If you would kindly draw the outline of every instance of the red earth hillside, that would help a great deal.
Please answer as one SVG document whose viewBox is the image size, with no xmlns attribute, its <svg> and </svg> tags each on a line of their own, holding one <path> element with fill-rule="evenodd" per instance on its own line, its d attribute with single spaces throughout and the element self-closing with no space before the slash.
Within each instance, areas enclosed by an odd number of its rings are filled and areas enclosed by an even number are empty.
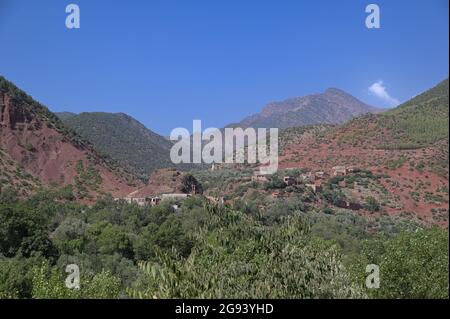
<svg viewBox="0 0 450 319">
<path fill-rule="evenodd" d="M 140 185 L 134 178 L 119 169 L 112 166 L 97 154 L 90 144 L 80 139 L 62 124 L 56 116 L 12 84 L 0 77 L 0 149 L 16 162 L 19 167 L 37 179 L 44 185 L 56 184 L 62 186 L 73 185 L 75 192 L 83 193 L 83 197 L 88 197 L 92 198 L 103 192 L 110 193 L 116 196 L 120 196 L 130 193 L 135 186 Z M 7 185 L 0 185 L 1 188 Z"/>
<path fill-rule="evenodd" d="M 381 186 L 385 188 L 392 198 L 392 205 L 385 206 L 385 210 L 389 215 L 410 214 L 426 223 L 448 226 L 448 190 L 449 186 L 448 173 L 448 139 L 444 139 L 427 147 L 401 150 L 397 149 L 381 149 L 377 146 L 385 141 L 386 134 L 376 131 L 376 117 L 369 116 L 368 118 L 360 119 L 343 126 L 322 130 L 318 133 L 312 134 L 308 131 L 295 138 L 291 143 L 287 143 L 280 158 L 280 168 L 308 168 L 315 171 L 322 171 L 331 172 L 332 167 L 339 165 L 355 167 L 369 170 L 384 177 L 380 179 Z M 439 216 L 443 213 L 447 216 Z"/>
</svg>

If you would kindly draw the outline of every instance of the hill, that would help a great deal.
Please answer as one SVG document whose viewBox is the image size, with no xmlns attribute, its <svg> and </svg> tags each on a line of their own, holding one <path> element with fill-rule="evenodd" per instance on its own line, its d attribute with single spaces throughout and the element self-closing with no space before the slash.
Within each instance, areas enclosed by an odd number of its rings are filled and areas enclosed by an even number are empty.
<svg viewBox="0 0 450 319">
<path fill-rule="evenodd" d="M 281 133 L 283 149 L 280 158 L 280 168 L 302 168 L 314 171 L 332 172 L 332 168 L 336 166 L 354 167 L 370 171 L 378 176 L 377 180 L 367 184 L 367 188 L 356 187 L 352 189 L 346 186 L 341 189 L 348 197 L 363 203 L 368 197 L 376 198 L 383 208 L 382 212 L 392 215 L 410 216 L 423 222 L 448 225 L 449 158 L 448 151 L 449 120 L 448 79 L 433 88 L 423 93 L 394 109 L 381 114 L 369 114 L 352 120 L 342 125 L 317 129 L 292 128 Z M 336 191 L 341 187 L 336 186 Z"/>
<path fill-rule="evenodd" d="M 15 171 L 16 175 L 10 174 L 2 180 L 1 188 L 19 186 L 21 192 L 25 190 L 18 181 L 30 175 L 29 180 L 36 180 L 43 185 L 55 185 L 72 187 L 75 194 L 78 198 L 95 197 L 100 194 L 107 192 L 115 194 L 126 194 L 135 186 L 140 184 L 134 177 L 121 168 L 113 161 L 99 155 L 93 146 L 63 124 L 57 116 L 13 84 L 0 76 L 0 148 L 2 155 L 2 173 Z M 32 183 L 28 183 L 31 189 Z"/>
<path fill-rule="evenodd" d="M 331 88 L 322 93 L 309 95 L 290 99 L 280 102 L 274 102 L 269 104 L 263 109 L 261 113 L 249 116 L 240 122 L 232 125 L 233 126 L 243 127 L 284 128 L 316 124 L 340 124 L 360 115 L 371 112 L 375 113 L 381 111 L 380 109 L 367 105 L 344 91 L 335 88 Z"/>
<path fill-rule="evenodd" d="M 73 129 L 81 136 L 92 143 L 97 150 L 109 156 L 133 173 L 143 179 L 147 179 L 151 172 L 158 168 L 169 167 L 174 166 L 170 160 L 170 149 L 173 144 L 165 138 L 148 129 L 142 124 L 130 116 L 122 113 L 111 114 L 113 113 L 91 112 L 93 113 L 82 113 L 78 115 L 67 116 L 67 113 L 58 113 L 65 124 Z"/>
<path fill-rule="evenodd" d="M 68 112 L 57 112 L 55 113 L 58 117 L 58 118 L 62 120 L 63 121 L 64 121 L 73 117 L 77 116 L 77 114 L 76 113 Z"/>
</svg>

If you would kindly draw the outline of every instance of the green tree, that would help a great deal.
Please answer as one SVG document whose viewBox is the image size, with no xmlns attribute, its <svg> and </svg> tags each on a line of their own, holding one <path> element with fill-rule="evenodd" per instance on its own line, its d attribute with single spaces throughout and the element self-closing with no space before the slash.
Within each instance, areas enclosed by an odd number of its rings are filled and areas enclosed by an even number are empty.
<svg viewBox="0 0 450 319">
<path fill-rule="evenodd" d="M 68 289 L 65 284 L 65 277 L 61 271 L 55 267 L 50 267 L 45 263 L 34 268 L 32 281 L 33 285 L 32 293 L 32 297 L 38 299 L 95 299 L 112 299 L 119 298 L 120 294 L 120 280 L 109 273 L 104 271 L 88 278 L 81 276 L 80 279 L 80 289 Z"/>
<path fill-rule="evenodd" d="M 92 225 L 87 228 L 86 233 L 88 238 L 93 242 L 95 251 L 97 251 L 102 254 L 112 254 L 116 252 L 124 256 L 124 257 L 132 259 L 133 255 L 132 243 L 130 238 L 127 233 L 121 230 L 120 227 L 111 224 L 107 222 L 100 222 Z"/>
<path fill-rule="evenodd" d="M 448 231 L 435 227 L 431 229 L 420 229 L 414 232 L 404 232 L 392 239 L 382 239 L 365 241 L 362 253 L 353 264 L 352 271 L 357 281 L 363 285 L 366 276 L 365 269 L 368 264 L 378 265 L 380 270 L 380 289 L 366 289 L 369 295 L 376 298 L 405 298 L 409 299 L 424 298 L 443 298 L 448 299 L 449 275 L 448 269 L 449 265 L 449 236 Z"/>
<path fill-rule="evenodd" d="M 56 253 L 54 247 L 48 237 L 47 221 L 36 208 L 28 207 L 22 203 L 6 204 L 0 205 L 0 253 L 7 257 L 12 257 L 19 253 L 26 257 L 31 256 L 34 252 L 39 252 L 48 257 L 53 257 Z"/>
<path fill-rule="evenodd" d="M 370 196 L 366 198 L 366 203 L 365 201 L 364 208 L 366 209 L 370 212 L 377 212 L 381 210 L 381 206 L 377 200 L 374 197 Z"/>
</svg>

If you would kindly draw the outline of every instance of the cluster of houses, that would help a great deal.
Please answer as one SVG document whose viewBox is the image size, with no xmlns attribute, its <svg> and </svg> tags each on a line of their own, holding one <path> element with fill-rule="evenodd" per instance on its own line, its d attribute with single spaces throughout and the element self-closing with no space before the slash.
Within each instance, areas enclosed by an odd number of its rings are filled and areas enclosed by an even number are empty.
<svg viewBox="0 0 450 319">
<path fill-rule="evenodd" d="M 283 182 L 288 186 L 292 186 L 302 184 L 312 189 L 316 193 L 321 192 L 323 181 L 329 178 L 331 174 L 332 177 L 341 176 L 345 176 L 350 173 L 354 173 L 354 168 L 345 166 L 336 166 L 332 168 L 330 173 L 322 171 L 309 172 L 298 175 L 300 176 L 295 177 L 291 175 L 287 175 L 283 176 Z M 116 201 L 123 200 L 128 203 L 135 203 L 140 206 L 155 206 L 166 200 L 170 200 L 185 199 L 195 194 L 195 184 L 193 194 L 179 193 L 173 193 L 163 194 L 145 197 L 135 197 L 137 191 L 130 194 L 123 198 L 115 198 Z M 268 181 L 267 175 L 260 174 L 257 168 L 252 176 L 251 181 L 260 183 Z M 205 195 L 209 201 L 223 204 L 224 202 L 223 198 L 210 198 Z M 271 194 L 275 198 L 282 197 L 282 193 L 275 192 Z M 348 207 L 350 203 L 346 203 Z M 211 169 L 214 170 L 214 165 Z"/>
<path fill-rule="evenodd" d="M 344 166 L 336 166 L 332 168 L 332 175 L 335 176 L 344 176 L 350 173 L 353 173 L 355 169 L 351 165 L 350 167 Z"/>
<path fill-rule="evenodd" d="M 288 186 L 292 186 L 300 184 L 304 184 L 312 189 L 316 193 L 322 191 L 322 184 L 324 180 L 330 177 L 329 173 L 322 171 L 317 171 L 315 172 L 310 172 L 298 175 L 300 177 L 296 177 L 289 175 L 285 175 L 283 178 L 283 182 Z M 338 176 L 345 176 L 350 173 L 354 173 L 354 168 L 345 166 L 336 166 L 331 169 L 331 176 L 335 177 Z M 261 175 L 258 170 L 254 172 L 251 180 L 254 182 L 267 182 L 267 175 Z M 276 198 L 281 196 L 279 193 L 276 192 L 271 195 Z"/>
<path fill-rule="evenodd" d="M 314 193 L 321 192 L 322 190 L 322 186 L 323 180 L 327 178 L 328 174 L 322 171 L 319 171 L 315 172 L 310 172 L 302 174 L 297 178 L 294 178 L 290 176 L 286 176 L 282 179 L 284 180 L 285 184 L 289 186 L 298 184 L 299 182 L 312 189 Z"/>
<path fill-rule="evenodd" d="M 166 200 L 185 199 L 191 196 L 191 194 L 177 193 L 166 194 L 162 194 L 157 196 L 143 197 L 134 197 L 133 198 L 132 193 L 124 198 L 115 198 L 116 201 L 123 200 L 128 203 L 131 204 L 131 203 L 135 203 L 140 206 L 153 206 L 157 205 L 162 201 Z"/>
</svg>

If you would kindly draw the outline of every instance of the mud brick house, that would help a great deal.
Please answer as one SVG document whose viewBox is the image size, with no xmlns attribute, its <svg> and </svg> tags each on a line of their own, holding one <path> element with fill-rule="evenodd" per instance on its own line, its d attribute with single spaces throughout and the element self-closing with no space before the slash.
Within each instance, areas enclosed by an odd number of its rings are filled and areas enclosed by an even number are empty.
<svg viewBox="0 0 450 319">
<path fill-rule="evenodd" d="M 321 171 L 318 171 L 314 173 L 315 178 L 319 179 L 323 179 L 328 175 L 325 172 Z"/>
<path fill-rule="evenodd" d="M 266 182 L 267 180 L 267 179 L 266 175 L 261 174 L 258 172 L 254 172 L 251 179 L 252 182 Z"/>
<path fill-rule="evenodd" d="M 116 201 L 121 200 L 123 200 L 129 204 L 134 203 L 135 203 L 140 206 L 144 206 L 148 204 L 148 199 L 146 198 L 140 198 L 127 197 L 123 198 L 115 198 Z"/>
<path fill-rule="evenodd" d="M 309 183 L 314 183 L 316 179 L 316 175 L 314 173 L 308 172 L 308 173 L 300 175 L 300 180 L 301 178 L 302 182 Z"/>
<path fill-rule="evenodd" d="M 312 183 L 307 183 L 306 186 L 311 188 L 314 192 L 314 193 L 318 193 L 322 191 L 322 184 L 321 180 L 316 180 Z"/>
<path fill-rule="evenodd" d="M 332 175 L 335 176 L 343 176 L 347 175 L 348 172 L 346 167 L 344 166 L 336 166 L 332 168 Z"/>
<path fill-rule="evenodd" d="M 177 193 L 173 193 L 175 194 L 162 194 L 161 197 L 162 200 L 181 199 L 185 199 L 191 196 L 191 194 Z"/>
<path fill-rule="evenodd" d="M 281 198 L 284 196 L 279 192 L 274 192 L 270 195 L 274 198 Z"/>
</svg>

